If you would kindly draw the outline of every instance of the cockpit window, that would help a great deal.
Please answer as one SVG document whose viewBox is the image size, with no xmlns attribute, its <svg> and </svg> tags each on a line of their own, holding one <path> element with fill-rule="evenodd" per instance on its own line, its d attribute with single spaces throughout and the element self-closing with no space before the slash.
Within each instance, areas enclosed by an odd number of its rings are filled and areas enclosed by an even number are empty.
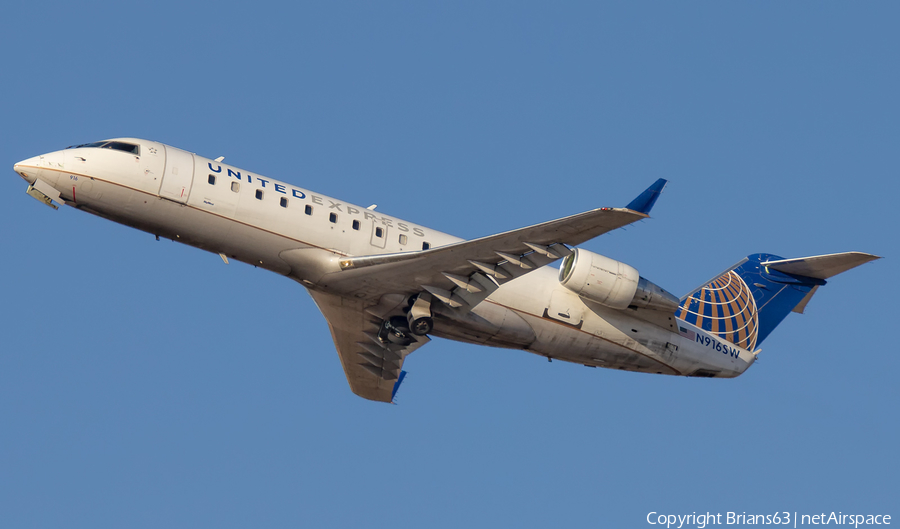
<svg viewBox="0 0 900 529">
<path fill-rule="evenodd" d="M 131 153 L 139 156 L 139 146 L 137 145 L 121 142 L 115 141 L 111 141 L 102 146 L 102 148 L 107 148 Z"/>
<path fill-rule="evenodd" d="M 117 141 L 102 141 L 98 142 L 95 142 L 70 146 L 69 149 L 74 148 L 106 148 L 131 153 L 139 156 L 140 152 L 140 149 L 138 145 Z"/>
<path fill-rule="evenodd" d="M 96 142 L 76 145 L 74 145 L 67 148 L 80 148 L 97 147 L 101 147 L 107 143 L 109 142 L 107 141 L 99 141 L 101 142 Z"/>
</svg>

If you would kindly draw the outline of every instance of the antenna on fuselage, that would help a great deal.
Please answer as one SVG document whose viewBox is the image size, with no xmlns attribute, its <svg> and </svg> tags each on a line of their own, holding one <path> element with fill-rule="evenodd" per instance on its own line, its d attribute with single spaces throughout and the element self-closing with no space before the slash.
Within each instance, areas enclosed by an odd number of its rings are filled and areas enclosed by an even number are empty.
<svg viewBox="0 0 900 529">
<path fill-rule="evenodd" d="M 375 210 L 375 209 L 377 206 L 377 204 L 372 204 L 365 209 L 370 210 Z"/>
</svg>

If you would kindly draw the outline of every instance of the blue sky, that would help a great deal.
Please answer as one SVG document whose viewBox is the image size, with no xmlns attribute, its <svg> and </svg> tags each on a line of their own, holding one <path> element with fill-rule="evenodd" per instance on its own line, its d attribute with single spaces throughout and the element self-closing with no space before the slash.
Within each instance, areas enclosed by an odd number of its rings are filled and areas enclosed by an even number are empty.
<svg viewBox="0 0 900 529">
<path fill-rule="evenodd" d="M 0 183 L 0 228 L 6 258 L 0 261 L 0 514 L 6 527 L 462 527 L 644 527 L 647 513 L 829 511 L 898 515 L 898 412 L 896 320 L 898 145 L 900 138 L 898 5 L 885 2 L 628 3 L 418 2 L 147 4 L 20 2 L 3 7 L 0 161 L 9 169 Z M 659 176 L 671 180 L 651 219 L 589 242 L 583 247 L 632 264 L 645 276 L 679 296 L 751 252 L 769 252 L 788 257 L 856 250 L 887 257 L 834 279 L 800 316 L 792 315 L 765 341 L 758 364 L 734 381 L 673 378 L 584 368 L 527 354 L 435 340 L 409 358 L 399 406 L 370 403 L 350 393 L 324 321 L 303 288 L 282 277 L 167 241 L 67 208 L 54 212 L 28 197 L 11 165 L 22 158 L 116 135 L 154 139 L 285 181 L 465 237 L 494 233 L 602 206 L 623 206 Z"/>
</svg>

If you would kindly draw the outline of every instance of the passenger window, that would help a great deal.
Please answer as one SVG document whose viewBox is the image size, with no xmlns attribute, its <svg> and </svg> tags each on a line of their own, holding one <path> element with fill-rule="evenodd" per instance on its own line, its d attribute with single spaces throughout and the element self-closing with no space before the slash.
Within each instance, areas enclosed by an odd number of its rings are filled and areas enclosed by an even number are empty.
<svg viewBox="0 0 900 529">
<path fill-rule="evenodd" d="M 360 228 L 360 222 L 357 220 L 353 220 L 352 225 L 352 229 L 357 230 L 361 229 Z"/>
<path fill-rule="evenodd" d="M 399 242 L 402 246 L 403 245 L 407 244 L 408 239 L 407 235 L 401 234 L 399 237 Z"/>
<path fill-rule="evenodd" d="M 286 208 L 288 207 L 288 199 L 285 197 L 281 197 L 280 202 L 281 207 Z"/>
<path fill-rule="evenodd" d="M 257 189 L 255 193 L 255 196 L 258 200 L 262 200 L 263 198 L 263 192 L 261 189 Z"/>
<path fill-rule="evenodd" d="M 211 174 L 209 174 L 208 177 L 208 183 L 211 185 L 215 185 L 216 179 L 215 175 Z"/>
<path fill-rule="evenodd" d="M 423 242 L 422 246 L 422 250 L 426 250 L 430 249 L 430 243 L 426 242 Z"/>
<path fill-rule="evenodd" d="M 384 233 L 382 228 L 380 227 L 376 227 L 375 232 L 376 237 L 381 238 L 383 237 Z"/>
<path fill-rule="evenodd" d="M 337 215 L 334 213 L 330 213 L 329 217 L 329 221 L 332 223 L 337 223 Z"/>
<path fill-rule="evenodd" d="M 240 188 L 240 183 L 238 182 L 232 182 L 231 185 L 231 190 L 236 193 L 239 192 Z"/>
<path fill-rule="evenodd" d="M 306 205 L 305 208 L 305 214 L 308 215 L 312 215 L 313 209 L 311 205 Z"/>
</svg>

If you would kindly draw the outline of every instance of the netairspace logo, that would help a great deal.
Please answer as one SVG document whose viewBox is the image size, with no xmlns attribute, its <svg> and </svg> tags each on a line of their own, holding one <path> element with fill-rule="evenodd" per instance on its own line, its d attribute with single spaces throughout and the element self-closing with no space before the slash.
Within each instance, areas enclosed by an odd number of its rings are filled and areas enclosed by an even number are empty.
<svg viewBox="0 0 900 529">
<path fill-rule="evenodd" d="M 811 515 L 807 514 L 798 515 L 796 511 L 792 513 L 784 511 L 771 514 L 753 514 L 729 512 L 725 513 L 694 513 L 685 515 L 663 514 L 654 511 L 649 513 L 646 518 L 648 524 L 664 526 L 668 529 L 680 529 L 688 527 L 703 529 L 711 525 L 785 525 L 795 527 L 806 525 L 845 525 L 857 528 L 861 525 L 890 525 L 891 515 L 878 515 L 846 514 L 839 512 L 823 513 Z"/>
</svg>

